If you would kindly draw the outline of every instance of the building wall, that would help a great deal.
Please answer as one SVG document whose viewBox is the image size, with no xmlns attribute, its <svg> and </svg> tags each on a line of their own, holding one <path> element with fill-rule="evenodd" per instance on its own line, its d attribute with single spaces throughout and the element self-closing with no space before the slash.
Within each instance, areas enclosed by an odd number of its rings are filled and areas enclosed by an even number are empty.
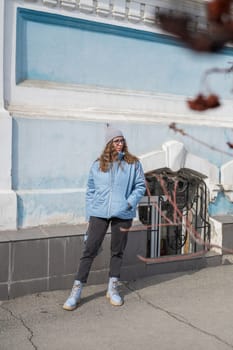
<svg viewBox="0 0 233 350">
<path fill-rule="evenodd" d="M 194 55 L 163 33 L 159 32 L 154 25 L 152 14 L 155 9 L 148 0 L 138 12 L 138 2 L 133 1 L 129 3 L 137 20 L 132 21 L 128 11 L 126 16 L 124 0 L 118 9 L 114 1 L 114 7 L 103 15 L 103 8 L 108 9 L 99 1 L 94 11 L 92 2 L 82 0 L 78 6 L 76 1 L 39 1 L 28 2 L 29 1 L 5 1 L 1 9 L 1 15 L 4 20 L 4 44 L 2 48 L 2 62 L 4 56 L 4 76 L 0 80 L 2 87 L 1 122 L 6 119 L 9 125 L 3 128 L 8 131 L 8 139 L 12 140 L 12 151 L 9 143 L 5 148 L 11 162 L 5 170 L 1 170 L 4 176 L 8 172 L 8 185 L 1 185 L 10 200 L 7 213 L 1 213 L 0 229 L 45 225 L 57 223 L 83 223 L 85 214 L 85 187 L 89 168 L 104 147 L 104 133 L 107 122 L 121 128 L 124 132 L 132 152 L 139 155 L 162 149 L 163 144 L 171 140 L 176 140 L 183 143 L 186 150 L 200 158 L 196 160 L 204 159 L 215 166 L 219 174 L 218 180 L 211 184 L 216 187 L 220 182 L 222 166 L 231 161 L 231 155 L 214 151 L 188 138 L 176 134 L 167 126 L 172 122 L 176 122 L 189 133 L 210 145 L 218 145 L 223 151 L 231 153 L 225 142 L 232 140 L 232 104 L 230 98 L 231 78 L 217 76 L 212 79 L 212 84 L 224 99 L 222 108 L 200 114 L 192 112 L 186 106 L 186 97 L 197 94 L 203 71 L 213 66 L 228 67 L 233 51 L 229 48 L 216 55 Z M 233 213 L 231 202 L 227 199 L 227 205 L 215 203 L 210 207 L 210 213 L 218 214 L 227 209 L 228 214 Z M 4 198 L 2 193 L 0 199 L 2 204 Z M 89 4 L 93 11 L 87 11 Z M 228 193 L 233 190 L 228 186 Z M 161 6 L 159 0 L 156 5 Z"/>
</svg>

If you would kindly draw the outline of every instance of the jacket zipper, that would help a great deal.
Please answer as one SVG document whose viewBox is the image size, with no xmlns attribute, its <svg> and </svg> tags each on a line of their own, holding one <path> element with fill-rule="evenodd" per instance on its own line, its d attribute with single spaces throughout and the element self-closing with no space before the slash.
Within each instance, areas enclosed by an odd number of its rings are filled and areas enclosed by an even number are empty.
<svg viewBox="0 0 233 350">
<path fill-rule="evenodd" d="M 113 169 L 111 166 L 110 173 L 110 191 L 109 198 L 108 213 L 108 219 L 110 216 L 110 212 L 112 197 L 112 191 L 113 179 L 113 175 L 112 171 Z"/>
</svg>

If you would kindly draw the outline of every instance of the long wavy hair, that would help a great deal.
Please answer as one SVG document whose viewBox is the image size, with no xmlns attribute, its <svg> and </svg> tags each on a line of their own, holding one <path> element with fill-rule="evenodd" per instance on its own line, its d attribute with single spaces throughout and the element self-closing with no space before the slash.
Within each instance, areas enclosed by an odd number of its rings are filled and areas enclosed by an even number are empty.
<svg viewBox="0 0 233 350">
<path fill-rule="evenodd" d="M 113 140 L 107 144 L 102 153 L 98 159 L 100 164 L 100 170 L 104 172 L 107 172 L 110 168 L 112 164 L 114 161 L 118 161 L 118 153 L 115 149 L 114 147 Z M 128 151 L 128 147 L 125 139 L 124 145 L 122 151 L 124 154 L 124 161 L 128 163 L 128 164 L 132 164 L 138 161 L 139 159 Z M 119 166 L 121 162 L 119 159 Z"/>
</svg>

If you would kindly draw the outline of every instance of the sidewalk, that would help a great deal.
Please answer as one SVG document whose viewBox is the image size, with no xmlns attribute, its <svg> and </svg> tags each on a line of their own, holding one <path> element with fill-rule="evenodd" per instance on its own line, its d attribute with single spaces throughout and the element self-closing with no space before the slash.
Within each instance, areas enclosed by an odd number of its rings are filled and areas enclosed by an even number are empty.
<svg viewBox="0 0 233 350">
<path fill-rule="evenodd" d="M 147 278 L 128 283 L 122 283 L 121 290 L 126 303 L 121 307 L 111 306 L 105 297 L 106 285 L 88 286 L 84 288 L 82 303 L 74 312 L 63 311 L 62 306 L 70 291 L 46 292 L 0 302 L 0 350 L 29 350 L 33 349 L 44 350 L 93 350 L 158 350 L 226 350 L 233 349 L 233 265 L 223 265 L 185 273 L 161 275 Z"/>
</svg>

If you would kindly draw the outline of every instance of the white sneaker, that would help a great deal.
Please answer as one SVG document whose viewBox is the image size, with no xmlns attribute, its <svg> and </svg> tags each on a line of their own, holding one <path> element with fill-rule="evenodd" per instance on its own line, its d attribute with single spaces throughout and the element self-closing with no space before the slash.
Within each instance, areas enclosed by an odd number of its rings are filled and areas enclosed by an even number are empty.
<svg viewBox="0 0 233 350">
<path fill-rule="evenodd" d="M 83 286 L 81 282 L 75 279 L 74 284 L 70 295 L 64 304 L 63 307 L 64 310 L 71 311 L 75 309 L 78 305 L 80 301 L 81 297 L 81 294 Z"/>
<path fill-rule="evenodd" d="M 119 296 L 118 287 L 118 278 L 114 277 L 111 277 L 109 280 L 108 288 L 106 296 L 109 300 L 110 298 L 110 303 L 115 306 L 121 306 L 123 303 L 123 301 L 120 295 Z"/>
</svg>

